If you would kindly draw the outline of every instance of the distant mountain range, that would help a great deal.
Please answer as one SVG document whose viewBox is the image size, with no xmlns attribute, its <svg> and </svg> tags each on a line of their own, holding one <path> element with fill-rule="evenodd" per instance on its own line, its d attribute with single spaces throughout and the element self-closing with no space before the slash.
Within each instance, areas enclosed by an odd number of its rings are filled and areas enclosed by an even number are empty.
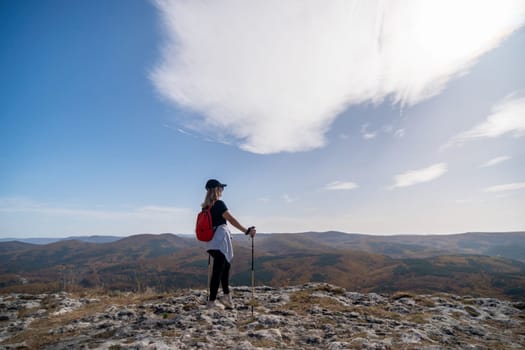
<svg viewBox="0 0 525 350">
<path fill-rule="evenodd" d="M 293 234 L 257 234 L 255 241 L 255 272 L 257 284 L 276 286 L 294 285 L 309 282 L 328 282 L 361 292 L 391 293 L 398 291 L 411 291 L 419 293 L 446 292 L 465 295 L 502 297 L 516 299 L 525 299 L 525 232 L 499 233 L 469 233 L 453 235 L 414 235 L 376 236 L 335 232 L 310 232 Z M 150 287 L 159 291 L 187 287 L 205 287 L 207 279 L 207 256 L 201 243 L 189 236 L 143 234 L 123 238 L 108 236 L 69 238 L 47 244 L 34 244 L 16 241 L 0 243 L 0 292 L 69 290 L 96 288 L 140 291 Z M 248 285 L 250 280 L 251 240 L 242 235 L 234 235 L 235 259 L 232 268 L 232 285 Z"/>
<path fill-rule="evenodd" d="M 38 237 L 32 238 L 0 238 L 0 242 L 9 242 L 14 241 L 33 244 L 40 244 L 38 245 L 54 243 L 65 240 L 76 240 L 85 242 L 96 243 L 107 243 L 119 240 L 125 237 L 113 236 L 101 236 L 95 235 L 93 236 L 74 236 L 63 238 L 36 238 Z"/>
</svg>

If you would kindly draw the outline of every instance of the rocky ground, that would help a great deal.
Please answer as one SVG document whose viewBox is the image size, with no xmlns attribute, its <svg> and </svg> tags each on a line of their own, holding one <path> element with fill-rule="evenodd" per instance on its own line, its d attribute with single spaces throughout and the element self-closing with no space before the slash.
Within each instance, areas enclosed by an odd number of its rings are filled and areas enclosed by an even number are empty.
<svg viewBox="0 0 525 350">
<path fill-rule="evenodd" d="M 81 295 L 63 293 L 38 295 L 14 294 L 0 296 L 0 349 L 257 349 L 519 349 L 525 349 L 524 304 L 488 298 L 461 297 L 447 294 L 431 295 L 418 295 L 403 293 L 387 296 L 351 292 L 331 285 L 314 283 L 302 286 L 277 289 L 266 287 L 256 287 L 253 317 L 251 311 L 251 288 L 234 288 L 235 310 L 212 311 L 205 308 L 206 290 L 185 290 L 170 294 L 142 293 L 124 293 Z"/>
</svg>

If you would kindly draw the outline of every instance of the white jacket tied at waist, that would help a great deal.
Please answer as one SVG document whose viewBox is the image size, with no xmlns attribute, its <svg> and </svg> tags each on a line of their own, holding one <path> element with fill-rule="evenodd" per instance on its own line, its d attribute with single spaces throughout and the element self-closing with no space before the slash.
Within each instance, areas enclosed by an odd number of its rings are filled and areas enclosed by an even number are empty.
<svg viewBox="0 0 525 350">
<path fill-rule="evenodd" d="M 206 243 L 206 250 L 219 250 L 223 253 L 226 258 L 229 264 L 233 258 L 233 249 L 232 242 L 231 233 L 226 223 L 217 227 L 214 234 L 212 240 Z"/>
</svg>

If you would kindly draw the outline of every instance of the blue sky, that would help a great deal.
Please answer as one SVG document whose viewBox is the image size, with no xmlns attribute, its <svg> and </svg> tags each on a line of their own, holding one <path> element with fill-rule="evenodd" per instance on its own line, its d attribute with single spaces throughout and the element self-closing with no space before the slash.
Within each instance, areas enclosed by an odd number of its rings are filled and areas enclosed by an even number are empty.
<svg viewBox="0 0 525 350">
<path fill-rule="evenodd" d="M 0 237 L 19 237 L 154 233 L 191 233 L 208 178 L 216 178 L 229 184 L 223 196 L 232 213 L 246 225 L 256 225 L 260 232 L 287 232 L 336 230 L 377 234 L 525 230 L 525 210 L 525 3 L 512 1 L 482 5 L 466 2 L 462 7 L 445 2 L 426 9 L 414 2 L 311 2 L 101 1 L 23 1 L 0 2 L 0 123 Z"/>
</svg>

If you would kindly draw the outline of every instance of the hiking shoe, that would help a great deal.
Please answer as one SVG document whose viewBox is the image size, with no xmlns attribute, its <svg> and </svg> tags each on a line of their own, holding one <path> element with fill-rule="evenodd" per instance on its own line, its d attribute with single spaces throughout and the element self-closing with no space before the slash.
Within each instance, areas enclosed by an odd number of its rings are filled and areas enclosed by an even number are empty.
<svg viewBox="0 0 525 350">
<path fill-rule="evenodd" d="M 216 301 L 217 300 L 212 300 L 214 301 L 208 301 L 207 303 L 207 307 L 208 309 L 219 310 L 224 310 L 224 306 Z"/>
<path fill-rule="evenodd" d="M 234 307 L 233 301 L 231 295 L 232 294 L 225 294 L 221 299 L 220 297 L 220 302 L 224 305 L 226 309 L 233 309 Z"/>
</svg>

